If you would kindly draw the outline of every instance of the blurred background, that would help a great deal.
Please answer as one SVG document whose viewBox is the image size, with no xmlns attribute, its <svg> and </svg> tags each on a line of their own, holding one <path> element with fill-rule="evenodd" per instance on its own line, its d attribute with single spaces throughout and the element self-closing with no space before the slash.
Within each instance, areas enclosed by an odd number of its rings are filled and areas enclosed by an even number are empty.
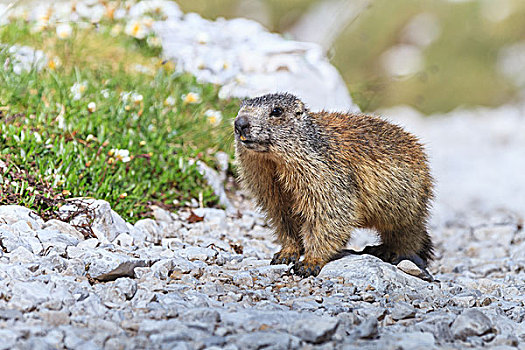
<svg viewBox="0 0 525 350">
<path fill-rule="evenodd" d="M 427 147 L 436 184 L 435 222 L 443 222 L 460 211 L 505 209 L 525 213 L 525 0 L 214 0 L 140 1 L 78 0 L 72 1 L 0 0 L 0 93 L 0 162 L 0 173 L 8 180 L 0 183 L 0 204 L 13 203 L 52 209 L 62 198 L 90 196 L 107 200 L 129 221 L 148 213 L 150 204 L 161 204 L 168 208 L 223 205 L 209 179 L 203 179 L 203 164 L 222 174 L 216 182 L 235 197 L 239 192 L 236 184 L 231 121 L 236 115 L 241 98 L 276 91 L 291 91 L 299 95 L 314 110 L 327 106 L 337 110 L 356 110 L 354 103 L 364 112 L 380 114 L 416 134 Z M 49 195 L 58 200 L 46 205 Z M 257 22 L 275 34 L 269 35 Z M 42 187 L 37 195 L 32 189 Z"/>
<path fill-rule="evenodd" d="M 355 102 L 365 111 L 402 104 L 407 104 L 426 114 L 449 111 L 460 106 L 495 106 L 516 101 L 522 97 L 521 90 L 525 85 L 525 1 L 519 0 L 394 0 L 185 0 L 178 0 L 178 4 L 184 12 L 196 12 L 208 19 L 243 17 L 254 19 L 269 29 L 299 40 L 317 42 L 325 49 L 331 61 L 341 73 Z"/>
</svg>

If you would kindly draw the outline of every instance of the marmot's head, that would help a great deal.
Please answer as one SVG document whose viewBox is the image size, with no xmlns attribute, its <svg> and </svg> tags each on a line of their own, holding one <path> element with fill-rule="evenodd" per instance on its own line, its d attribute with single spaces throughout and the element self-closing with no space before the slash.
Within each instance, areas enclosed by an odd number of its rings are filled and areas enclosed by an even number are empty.
<svg viewBox="0 0 525 350">
<path fill-rule="evenodd" d="M 303 102 L 294 95 L 287 93 L 269 94 L 243 101 L 239 112 L 234 122 L 235 132 L 235 137 L 238 147 L 244 147 L 250 150 L 258 152 L 267 152 L 272 150 L 272 146 L 297 138 L 300 134 L 298 129 L 300 125 L 299 121 L 307 115 L 307 110 Z"/>
</svg>

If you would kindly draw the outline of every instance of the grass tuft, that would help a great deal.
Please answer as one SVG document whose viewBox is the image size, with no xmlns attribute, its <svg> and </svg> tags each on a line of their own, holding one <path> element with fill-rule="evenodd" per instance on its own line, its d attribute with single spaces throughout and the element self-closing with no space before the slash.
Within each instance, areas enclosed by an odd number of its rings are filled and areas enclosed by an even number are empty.
<svg viewBox="0 0 525 350">
<path fill-rule="evenodd" d="M 109 201 L 114 209 L 127 220 L 134 221 L 148 213 L 148 205 L 155 203 L 174 208 L 187 205 L 196 198 L 202 198 L 202 205 L 217 205 L 217 199 L 196 168 L 195 161 L 200 159 L 213 166 L 216 151 L 232 152 L 231 118 L 236 112 L 238 100 L 218 100 L 218 86 L 197 83 L 193 76 L 176 73 L 173 64 L 161 62 L 159 47 L 149 48 L 144 41 L 123 35 L 111 36 L 112 24 L 82 27 L 73 24 L 73 35 L 66 39 L 58 39 L 53 28 L 34 33 L 29 22 L 17 21 L 0 28 L 0 43 L 7 44 L 0 51 L 0 63 L 4 66 L 0 71 L 0 160 L 6 165 L 0 168 L 0 205 L 15 203 L 27 206 L 40 212 L 54 210 L 61 200 L 74 197 L 93 197 Z M 16 59 L 8 49 L 12 44 L 25 45 L 44 50 L 49 59 L 43 69 L 16 70 Z M 47 202 L 41 198 L 54 198 L 54 203 Z M 199 98 L 188 100 L 188 94 Z"/>
</svg>

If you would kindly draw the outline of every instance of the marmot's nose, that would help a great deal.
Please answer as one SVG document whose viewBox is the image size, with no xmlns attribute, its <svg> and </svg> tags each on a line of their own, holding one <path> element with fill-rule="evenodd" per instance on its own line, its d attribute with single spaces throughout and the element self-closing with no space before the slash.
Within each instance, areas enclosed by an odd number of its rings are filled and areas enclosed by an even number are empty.
<svg viewBox="0 0 525 350">
<path fill-rule="evenodd" d="M 249 126 L 249 122 L 247 117 L 243 115 L 237 117 L 234 123 L 235 131 L 238 134 L 242 136 L 246 136 L 246 132 Z"/>
</svg>

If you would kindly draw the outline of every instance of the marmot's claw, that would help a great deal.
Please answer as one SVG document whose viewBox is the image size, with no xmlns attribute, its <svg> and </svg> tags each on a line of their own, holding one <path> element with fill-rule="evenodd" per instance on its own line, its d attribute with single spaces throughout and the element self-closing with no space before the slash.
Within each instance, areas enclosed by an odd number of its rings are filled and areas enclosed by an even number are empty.
<svg viewBox="0 0 525 350">
<path fill-rule="evenodd" d="M 299 261 L 294 264 L 293 269 L 295 274 L 297 275 L 305 278 L 311 276 L 316 276 L 320 273 L 322 266 L 309 264 L 307 262 L 305 265 L 304 261 Z"/>
<path fill-rule="evenodd" d="M 299 257 L 295 255 L 284 255 L 280 253 L 282 252 L 275 253 L 270 263 L 272 265 L 285 264 L 287 265 L 291 263 L 295 263 L 294 264 L 298 261 Z"/>
</svg>

